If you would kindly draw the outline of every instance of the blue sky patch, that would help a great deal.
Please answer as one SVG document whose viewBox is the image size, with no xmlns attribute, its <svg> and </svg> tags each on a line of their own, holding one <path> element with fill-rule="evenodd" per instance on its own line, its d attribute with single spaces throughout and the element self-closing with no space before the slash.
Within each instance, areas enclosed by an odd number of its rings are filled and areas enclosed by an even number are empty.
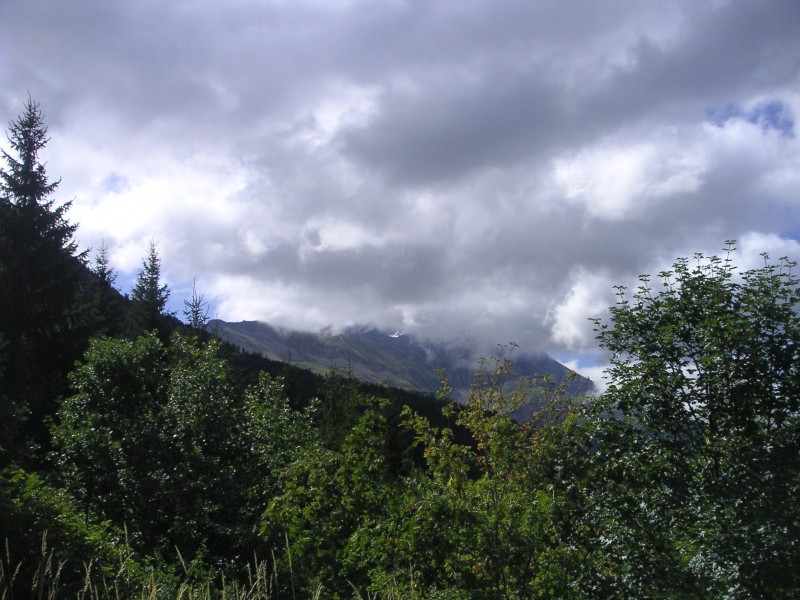
<svg viewBox="0 0 800 600">
<path fill-rule="evenodd" d="M 722 106 L 709 108 L 706 112 L 708 120 L 721 128 L 727 122 L 734 119 L 741 119 L 753 124 L 757 124 L 765 131 L 774 130 L 789 138 L 794 138 L 794 120 L 791 110 L 777 99 L 769 102 L 760 104 L 748 111 L 733 103 L 728 103 Z"/>
<path fill-rule="evenodd" d="M 111 171 L 104 179 L 102 183 L 103 189 L 108 192 L 119 194 L 126 190 L 130 186 L 128 179 L 117 173 Z"/>
</svg>

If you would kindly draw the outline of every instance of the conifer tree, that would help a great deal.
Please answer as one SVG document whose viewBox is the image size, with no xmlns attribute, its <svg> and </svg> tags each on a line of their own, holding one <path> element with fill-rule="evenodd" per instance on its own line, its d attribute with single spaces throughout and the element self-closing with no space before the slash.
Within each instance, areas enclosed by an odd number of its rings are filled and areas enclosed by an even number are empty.
<svg viewBox="0 0 800 600">
<path fill-rule="evenodd" d="M 109 286 L 113 286 L 116 282 L 117 274 L 110 265 L 108 254 L 108 248 L 103 241 L 96 255 L 93 270 L 100 280 Z"/>
<path fill-rule="evenodd" d="M 28 98 L 21 116 L 10 123 L 7 136 L 10 152 L 2 150 L 4 167 L 0 167 L 0 309 L 0 333 L 8 343 L 7 392 L 9 399 L 19 410 L 13 411 L 27 421 L 25 433 L 15 426 L 17 433 L 40 444 L 46 443 L 48 435 L 42 421 L 55 410 L 55 397 L 66 389 L 66 373 L 83 350 L 84 336 L 76 334 L 80 320 L 77 301 L 84 269 L 74 236 L 76 226 L 67 221 L 66 214 L 71 202 L 57 203 L 53 196 L 60 180 L 50 182 L 39 155 L 49 140 L 39 104 Z M 24 445 L 17 439 L 17 447 Z"/>
<path fill-rule="evenodd" d="M 92 306 L 93 314 L 92 325 L 95 334 L 101 334 L 113 336 L 120 333 L 123 320 L 123 314 L 122 297 L 114 286 L 118 275 L 110 265 L 108 253 L 108 248 L 103 241 L 95 256 L 92 271 L 96 276 L 93 285 Z"/>
<path fill-rule="evenodd" d="M 203 295 L 198 295 L 196 288 L 196 279 L 193 280 L 192 296 L 190 300 L 184 300 L 185 307 L 183 313 L 190 327 L 197 330 L 204 330 L 208 322 L 208 304 L 205 300 Z"/>
<path fill-rule="evenodd" d="M 155 242 L 151 240 L 147 255 L 142 262 L 132 294 L 133 305 L 132 310 L 133 327 L 135 333 L 155 330 L 164 332 L 164 316 L 170 316 L 166 309 L 167 304 L 170 294 L 170 290 L 167 284 L 161 284 L 161 260 L 157 251 Z"/>
</svg>

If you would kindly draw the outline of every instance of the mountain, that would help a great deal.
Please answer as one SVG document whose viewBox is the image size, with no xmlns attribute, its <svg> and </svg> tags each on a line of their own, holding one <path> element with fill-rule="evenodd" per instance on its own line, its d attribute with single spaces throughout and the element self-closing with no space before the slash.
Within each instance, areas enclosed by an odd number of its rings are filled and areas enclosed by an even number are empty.
<svg viewBox="0 0 800 600">
<path fill-rule="evenodd" d="M 333 369 L 350 373 L 357 379 L 372 383 L 381 383 L 399 388 L 436 394 L 441 385 L 438 369 L 444 373 L 452 390 L 451 396 L 459 401 L 466 398 L 481 358 L 476 350 L 463 343 L 443 343 L 423 342 L 410 335 L 388 332 L 366 327 L 354 327 L 337 334 L 290 331 L 275 328 L 266 323 L 253 321 L 230 323 L 214 319 L 207 327 L 217 337 L 242 349 L 319 373 L 325 373 Z M 558 383 L 572 373 L 568 368 L 545 354 L 526 353 L 516 348 L 509 356 L 514 365 L 514 375 L 526 378 L 548 374 Z M 593 385 L 589 379 L 577 375 L 566 385 L 571 394 L 592 390 Z M 534 398 L 533 405 L 522 408 L 518 417 L 525 419 L 535 409 L 536 403 Z M 514 385 L 514 377 L 505 384 L 509 386 Z M 490 356 L 488 366 L 494 367 Z"/>
</svg>

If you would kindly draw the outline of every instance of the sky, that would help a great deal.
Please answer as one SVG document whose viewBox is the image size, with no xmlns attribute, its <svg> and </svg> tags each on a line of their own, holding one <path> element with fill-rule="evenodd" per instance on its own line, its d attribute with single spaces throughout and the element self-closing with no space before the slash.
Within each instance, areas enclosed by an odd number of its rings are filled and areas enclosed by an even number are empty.
<svg viewBox="0 0 800 600">
<path fill-rule="evenodd" d="M 52 179 L 62 178 L 56 197 L 73 202 L 69 214 L 82 249 L 106 245 L 122 291 L 127 293 L 151 241 L 155 241 L 178 314 L 195 281 L 215 317 L 230 321 L 261 320 L 282 327 L 316 331 L 364 324 L 438 340 L 468 339 L 487 347 L 512 341 L 526 350 L 541 350 L 598 381 L 606 358 L 596 344 L 591 317 L 607 318 L 617 285 L 636 286 L 638 275 L 663 271 L 678 257 L 720 253 L 727 239 L 737 239 L 736 261 L 745 268 L 759 265 L 759 253 L 800 259 L 800 4 L 797 0 L 703 1 L 313 0 L 135 0 L 0 0 L 0 122 L 5 125 L 21 113 L 28 94 L 42 106 L 51 139 L 42 156 Z"/>
</svg>

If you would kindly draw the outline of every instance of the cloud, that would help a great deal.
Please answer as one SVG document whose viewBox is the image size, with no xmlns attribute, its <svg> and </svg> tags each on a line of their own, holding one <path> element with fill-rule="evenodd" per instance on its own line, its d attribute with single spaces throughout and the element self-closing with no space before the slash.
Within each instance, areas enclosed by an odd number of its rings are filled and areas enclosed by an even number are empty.
<svg viewBox="0 0 800 600">
<path fill-rule="evenodd" d="M 695 194 L 702 186 L 708 162 L 702 150 L 689 148 L 672 140 L 651 139 L 644 143 L 638 140 L 620 145 L 602 144 L 598 147 L 580 151 L 574 156 L 556 159 L 554 166 L 555 177 L 567 201 L 581 207 L 592 219 L 607 220 L 639 220 L 644 212 L 651 210 L 659 203 L 666 203 L 678 196 Z"/>
<path fill-rule="evenodd" d="M 612 288 L 613 284 L 608 277 L 597 274 L 591 274 L 582 269 L 578 269 L 571 279 L 572 283 L 568 292 L 558 304 L 552 310 L 551 324 L 552 337 L 554 341 L 569 349 L 579 349 L 587 347 L 594 338 L 594 327 L 588 319 L 601 317 L 606 309 L 613 301 Z"/>
<path fill-rule="evenodd" d="M 668 267 L 677 256 L 719 252 L 726 239 L 739 239 L 742 264 L 751 264 L 761 247 L 776 256 L 795 253 L 800 235 L 800 143 L 797 138 L 800 7 L 794 2 L 563 3 L 373 2 L 120 2 L 0 2 L 0 114 L 6 123 L 17 115 L 28 92 L 42 104 L 52 136 L 45 157 L 52 177 L 61 176 L 60 198 L 72 199 L 82 247 L 109 245 L 113 264 L 129 281 L 153 238 L 174 291 L 190 290 L 194 276 L 216 315 L 229 320 L 262 319 L 278 325 L 314 329 L 364 323 L 440 338 L 465 335 L 490 345 L 510 341 L 545 350 L 588 368 L 601 364 L 588 320 L 613 302 L 613 284 L 635 285 L 637 275 Z"/>
</svg>

